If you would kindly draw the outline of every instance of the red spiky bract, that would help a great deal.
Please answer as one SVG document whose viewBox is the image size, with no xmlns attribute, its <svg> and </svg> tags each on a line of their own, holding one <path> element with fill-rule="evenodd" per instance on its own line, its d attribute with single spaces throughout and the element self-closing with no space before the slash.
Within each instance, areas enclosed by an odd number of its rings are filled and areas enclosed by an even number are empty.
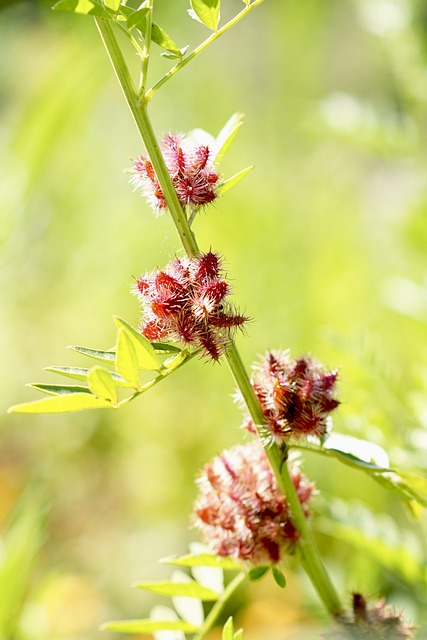
<svg viewBox="0 0 427 640">
<path fill-rule="evenodd" d="M 201 350 L 207 358 L 217 361 L 225 350 L 228 338 L 232 330 L 243 326 L 248 318 L 236 312 L 227 299 L 230 289 L 229 285 L 223 278 L 221 260 L 217 254 L 209 252 L 196 258 L 175 258 L 164 269 L 149 273 L 137 279 L 136 292 L 142 302 L 143 316 L 140 326 L 141 333 L 150 340 L 166 339 L 181 342 Z"/>
<path fill-rule="evenodd" d="M 266 421 L 266 428 L 270 433 L 273 440 L 279 443 L 288 439 L 305 437 L 309 435 L 320 437 L 327 433 L 329 413 L 338 407 L 339 403 L 335 395 L 338 371 L 327 371 L 318 363 L 308 356 L 292 359 L 288 352 L 267 352 L 260 364 L 253 368 L 252 385 L 261 405 Z M 255 427 L 250 417 L 246 415 L 244 425 L 249 431 L 255 432 Z"/>
<path fill-rule="evenodd" d="M 214 155 L 208 145 L 201 145 L 181 134 L 171 134 L 165 136 L 161 144 L 161 149 L 165 162 L 179 201 L 184 207 L 200 208 L 214 201 L 219 195 L 218 186 L 220 182 L 220 175 L 216 169 Z M 161 213 L 167 206 L 166 200 L 157 178 L 151 162 L 146 156 L 142 155 L 133 162 L 130 182 L 141 189 L 149 204 L 157 213 Z"/>
<path fill-rule="evenodd" d="M 252 565 L 273 565 L 281 561 L 286 554 L 293 551 L 299 535 L 291 521 L 290 510 L 285 497 L 278 489 L 274 475 L 260 441 L 255 440 L 248 444 L 235 446 L 216 457 L 203 468 L 197 481 L 199 492 L 194 506 L 193 525 L 200 530 L 206 543 L 220 556 L 229 556 Z M 309 513 L 308 502 L 315 488 L 302 473 L 298 466 L 294 465 L 290 471 L 292 480 L 306 517 Z"/>
</svg>

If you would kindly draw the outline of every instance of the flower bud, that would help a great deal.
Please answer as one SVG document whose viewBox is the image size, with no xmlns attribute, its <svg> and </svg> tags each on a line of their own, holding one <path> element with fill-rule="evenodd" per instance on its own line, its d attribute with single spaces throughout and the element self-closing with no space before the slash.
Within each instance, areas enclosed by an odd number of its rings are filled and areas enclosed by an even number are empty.
<svg viewBox="0 0 427 640">
<path fill-rule="evenodd" d="M 229 556 L 253 565 L 273 565 L 281 561 L 285 555 L 293 551 L 299 535 L 291 520 L 290 511 L 286 498 L 277 488 L 276 480 L 260 441 L 258 439 L 244 445 L 237 445 L 216 457 L 203 468 L 197 481 L 199 492 L 194 506 L 193 523 L 200 530 L 205 541 L 218 556 Z M 309 514 L 308 503 L 314 489 L 313 486 L 301 472 L 298 465 L 294 464 L 290 471 L 292 480 L 305 514 Z"/>
</svg>

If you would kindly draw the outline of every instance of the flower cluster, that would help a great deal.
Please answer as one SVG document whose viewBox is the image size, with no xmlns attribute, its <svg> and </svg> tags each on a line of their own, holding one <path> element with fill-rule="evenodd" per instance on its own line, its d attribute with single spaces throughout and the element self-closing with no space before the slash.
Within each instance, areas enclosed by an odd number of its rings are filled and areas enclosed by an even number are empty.
<svg viewBox="0 0 427 640">
<path fill-rule="evenodd" d="M 215 167 L 215 155 L 208 145 L 202 145 L 191 139 L 187 138 L 182 134 L 168 134 L 163 140 L 161 147 L 164 159 L 175 190 L 181 205 L 197 208 L 210 203 L 217 198 L 219 194 L 218 189 L 220 176 Z M 156 212 L 160 212 L 167 207 L 167 203 L 151 162 L 146 156 L 142 155 L 133 163 L 131 182 L 137 187 L 141 188 L 149 204 Z"/>
<path fill-rule="evenodd" d="M 260 364 L 256 366 L 252 379 L 252 385 L 259 400 L 266 420 L 266 429 L 273 440 L 279 443 L 292 437 L 297 438 L 312 435 L 321 437 L 326 433 L 328 424 L 328 414 L 340 404 L 334 395 L 338 371 L 327 371 L 308 356 L 292 360 L 288 352 L 267 352 Z M 250 432 L 255 432 L 255 426 L 251 418 L 247 415 L 244 425 Z"/>
<path fill-rule="evenodd" d="M 278 489 L 274 475 L 260 441 L 256 440 L 244 445 L 237 445 L 216 457 L 204 467 L 198 479 L 199 493 L 195 503 L 193 519 L 195 525 L 201 532 L 205 540 L 218 556 L 227 556 L 256 565 L 270 565 L 278 563 L 286 553 L 292 552 L 299 535 L 291 520 L 289 508 L 285 498 Z M 313 486 L 300 471 L 296 463 L 291 470 L 291 477 L 304 511 L 308 517 L 308 502 L 314 490 Z"/>
<path fill-rule="evenodd" d="M 382 599 L 372 606 L 369 606 L 364 596 L 359 593 L 354 593 L 352 597 L 352 611 L 351 616 L 340 621 L 340 627 L 329 633 L 327 637 L 345 640 L 401 640 L 413 637 L 413 627 L 404 623 L 401 614 L 397 612 Z"/>
<path fill-rule="evenodd" d="M 230 291 L 228 283 L 223 279 L 221 259 L 216 253 L 209 252 L 196 258 L 175 258 L 162 270 L 157 270 L 140 277 L 136 282 L 136 292 L 143 304 L 143 316 L 140 328 L 143 335 L 151 341 L 166 339 L 176 341 L 202 349 L 203 353 L 214 360 L 218 360 L 225 348 L 231 330 L 244 324 L 247 318 L 237 313 L 226 299 Z"/>
</svg>

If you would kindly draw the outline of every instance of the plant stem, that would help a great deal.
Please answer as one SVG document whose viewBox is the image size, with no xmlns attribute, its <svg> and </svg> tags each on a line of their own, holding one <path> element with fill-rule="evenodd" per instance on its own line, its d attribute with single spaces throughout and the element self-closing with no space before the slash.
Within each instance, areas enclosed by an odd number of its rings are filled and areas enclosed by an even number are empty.
<svg viewBox="0 0 427 640">
<path fill-rule="evenodd" d="M 132 80 L 122 54 L 117 44 L 111 25 L 108 20 L 96 17 L 96 22 L 105 46 L 155 171 L 184 248 L 188 256 L 195 257 L 199 252 L 196 240 L 191 230 L 185 213 L 178 199 L 166 166 L 147 112 L 147 104 L 145 100 L 138 100 Z M 300 535 L 299 546 L 304 567 L 326 608 L 334 616 L 338 616 L 342 610 L 339 599 L 324 567 L 318 550 L 312 535 L 307 525 L 306 518 L 295 490 L 283 453 L 276 444 L 264 448 L 276 477 L 278 487 L 285 496 L 290 506 L 294 523 Z M 235 380 L 242 394 L 255 425 L 259 429 L 266 423 L 262 410 L 234 341 L 230 338 L 227 345 L 226 357 Z M 251 9 L 263 0 L 256 0 L 250 5 Z M 246 9 L 240 13 L 248 13 Z"/>
<path fill-rule="evenodd" d="M 146 101 L 150 101 L 153 96 L 161 86 L 162 86 L 170 79 L 181 69 L 213 43 L 217 39 L 235 25 L 253 9 L 262 3 L 265 0 L 253 0 L 255 1 L 248 5 L 232 19 L 217 31 L 212 33 L 209 37 L 168 71 L 145 95 Z"/>
<path fill-rule="evenodd" d="M 223 609 L 232 595 L 246 578 L 246 572 L 239 572 L 227 586 L 208 614 L 201 629 L 193 638 L 193 640 L 201 640 L 210 630 L 217 620 Z"/>
<path fill-rule="evenodd" d="M 145 103 L 139 99 L 122 53 L 118 45 L 110 22 L 103 18 L 95 17 L 95 21 L 124 94 L 153 166 L 161 187 L 182 243 L 188 255 L 195 257 L 199 252 L 196 241 L 188 225 L 187 219 L 179 201 L 171 181 L 148 115 Z"/>
<path fill-rule="evenodd" d="M 153 4 L 153 0 L 147 0 L 147 4 L 146 6 L 148 10 L 146 17 L 146 25 L 144 37 L 144 44 L 142 61 L 141 80 L 141 84 L 140 89 L 141 93 L 145 92 L 147 81 L 148 68 L 150 52 L 151 38 L 152 26 Z"/>
</svg>

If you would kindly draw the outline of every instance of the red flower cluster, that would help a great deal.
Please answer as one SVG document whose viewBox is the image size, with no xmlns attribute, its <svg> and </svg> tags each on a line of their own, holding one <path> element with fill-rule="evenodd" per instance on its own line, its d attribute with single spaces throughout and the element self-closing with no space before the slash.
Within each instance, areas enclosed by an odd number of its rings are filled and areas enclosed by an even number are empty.
<svg viewBox="0 0 427 640">
<path fill-rule="evenodd" d="M 413 627 L 404 623 L 401 614 L 385 603 L 384 599 L 380 600 L 372 606 L 369 606 L 364 596 L 359 593 L 353 593 L 352 612 L 350 617 L 340 620 L 340 627 L 328 633 L 326 637 L 335 638 L 342 640 L 401 640 L 413 637 Z"/>
<path fill-rule="evenodd" d="M 230 291 L 229 285 L 222 277 L 221 260 L 217 254 L 210 252 L 195 258 L 176 258 L 169 263 L 164 270 L 158 270 L 137 278 L 136 291 L 143 304 L 143 316 L 140 328 L 143 335 L 151 341 L 167 339 L 202 348 L 204 354 L 216 361 L 224 351 L 231 329 L 242 326 L 248 318 L 236 313 L 226 298 Z"/>
<path fill-rule="evenodd" d="M 257 565 L 271 565 L 279 562 L 286 553 L 292 552 L 299 535 L 291 521 L 289 508 L 285 498 L 278 489 L 275 478 L 259 439 L 250 443 L 243 445 L 237 445 L 216 457 L 204 467 L 198 479 L 199 493 L 195 503 L 193 519 L 195 525 L 201 532 L 205 540 L 218 556 L 228 556 Z M 291 471 L 291 476 L 299 499 L 307 516 L 308 514 L 308 502 L 313 492 L 313 487 L 295 464 Z"/>
<path fill-rule="evenodd" d="M 218 187 L 220 176 L 216 170 L 214 162 L 215 157 L 208 145 L 202 145 L 180 134 L 168 134 L 163 140 L 161 147 L 167 168 L 179 200 L 182 205 L 197 208 L 212 202 L 218 195 Z M 142 155 L 134 161 L 131 182 L 137 187 L 141 187 L 147 201 L 154 210 L 160 212 L 168 206 L 151 162 L 146 156 Z"/>
<path fill-rule="evenodd" d="M 309 435 L 321 436 L 326 433 L 328 424 L 328 414 L 338 406 L 339 402 L 334 396 L 336 380 L 338 374 L 336 370 L 328 372 L 321 366 L 308 357 L 302 357 L 298 359 L 291 359 L 288 352 L 267 352 L 261 363 L 255 370 L 252 380 L 252 385 L 261 404 L 266 420 L 266 427 L 274 440 L 279 443 L 291 437 L 301 437 Z M 255 427 L 252 420 L 248 415 L 244 425 L 250 432 L 255 432 Z"/>
</svg>

